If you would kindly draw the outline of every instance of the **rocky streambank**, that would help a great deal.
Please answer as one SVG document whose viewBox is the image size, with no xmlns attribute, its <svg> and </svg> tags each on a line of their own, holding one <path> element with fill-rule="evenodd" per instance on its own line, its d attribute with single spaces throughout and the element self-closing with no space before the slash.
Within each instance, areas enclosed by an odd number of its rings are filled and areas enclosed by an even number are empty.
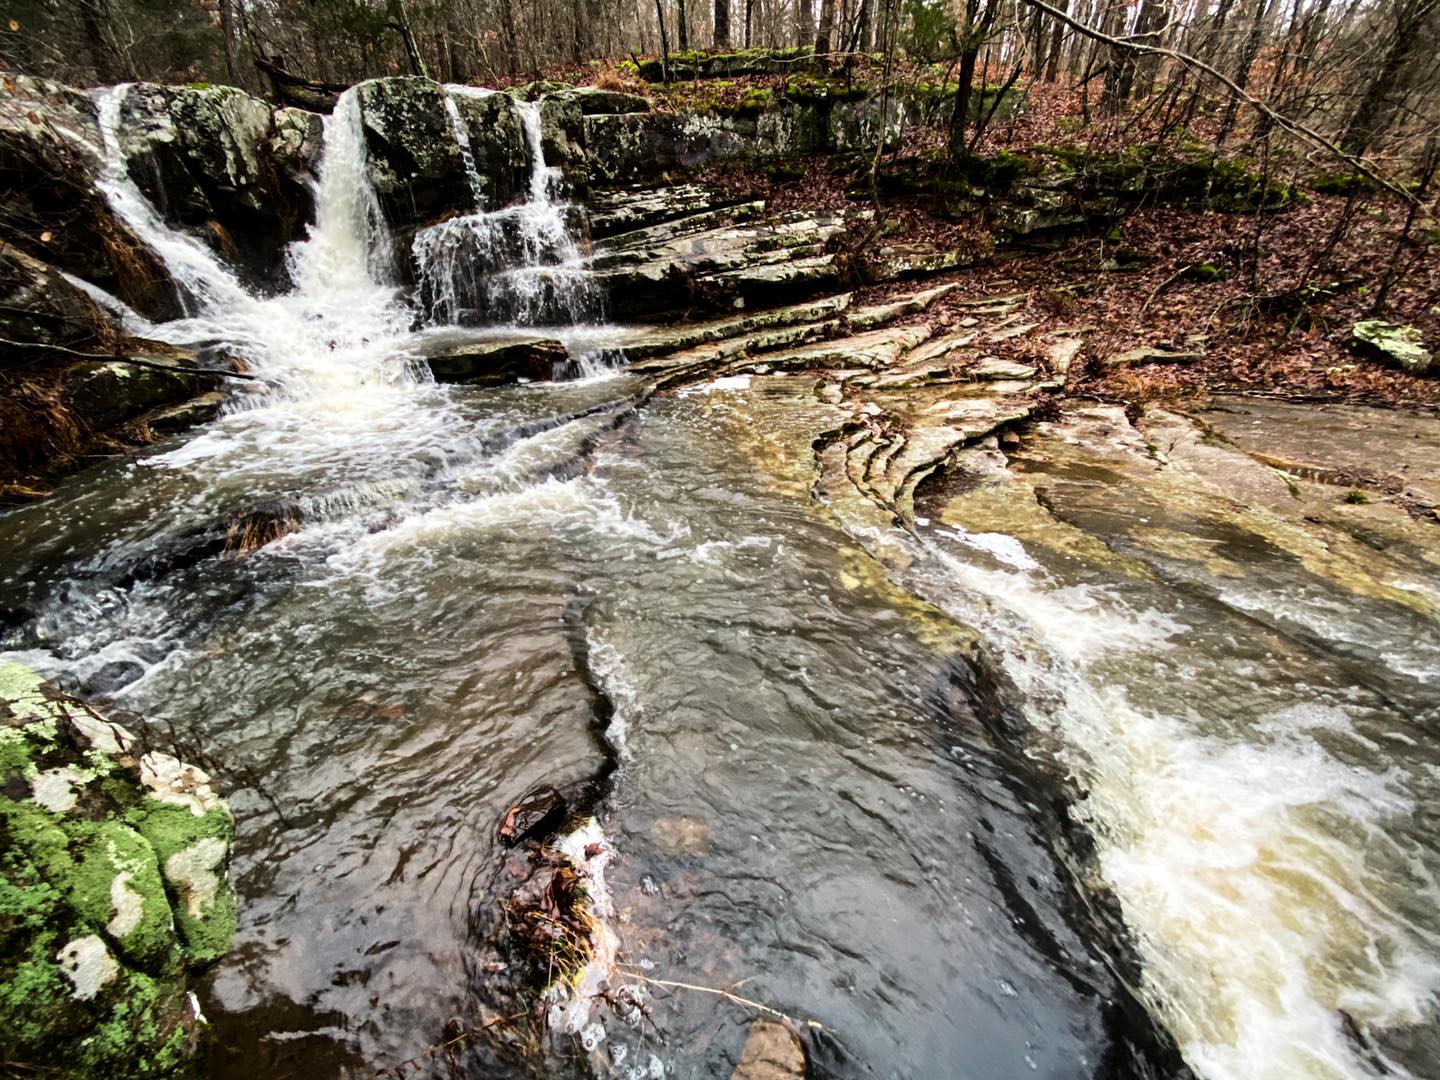
<svg viewBox="0 0 1440 1080">
<path fill-rule="evenodd" d="M 790 78 L 741 95 L 704 90 L 728 84 L 707 68 L 688 97 L 539 83 L 507 93 L 445 86 L 422 78 L 378 78 L 359 87 L 358 124 L 385 245 L 386 274 L 422 313 L 464 323 L 494 321 L 484 304 L 434 303 L 433 286 L 474 288 L 473 275 L 435 278 L 429 264 L 440 254 L 473 259 L 492 276 L 527 255 L 521 224 L 536 164 L 523 109 L 538 109 L 538 150 L 564 186 L 566 224 L 584 259 L 578 269 L 610 322 L 659 324 L 781 305 L 818 294 L 989 264 L 1005 246 L 1045 245 L 1089 230 L 1103 232 L 1141 203 L 1281 212 L 1305 195 L 1238 166 L 1215 170 L 1202 157 L 1160 152 L 1112 156 L 1044 145 L 975 159 L 957 170 L 926 163 L 881 168 L 876 179 L 886 200 L 919 201 L 960 230 L 908 230 L 870 206 L 869 158 L 876 147 L 897 147 L 905 131 L 943 130 L 946 99 L 929 88 L 883 96 L 865 84 L 826 77 L 786 58 Z M 0 224 L 0 374 L 8 388 L 0 405 L 0 480 L 8 501 L 22 501 L 86 462 L 153 441 L 217 414 L 228 396 L 245 390 L 243 357 L 204 340 L 163 343 L 154 326 L 203 306 L 204 296 L 136 234 L 109 197 L 123 174 L 166 225 L 223 260 L 247 290 L 281 294 L 293 285 L 287 251 L 310 230 L 324 139 L 323 114 L 268 102 L 230 87 L 138 85 L 108 98 L 30 77 L 12 77 L 0 93 L 0 189 L 11 208 Z M 462 342 L 447 356 L 443 337 L 425 348 L 438 379 L 498 383 L 575 367 L 557 356 L 558 341 L 526 331 L 483 347 Z M 1419 331 L 1378 322 L 1356 336 L 1357 350 L 1423 375 L 1433 351 Z M 798 176 L 819 167 L 853 199 L 771 200 L 743 177 Z M 446 226 L 478 209 L 494 215 L 514 207 L 515 216 L 469 247 L 446 249 Z M 1120 243 L 1101 273 L 1144 265 Z M 705 182 L 717 170 L 732 170 L 725 184 Z M 1002 112 L 1024 109 L 1018 96 Z"/>
</svg>

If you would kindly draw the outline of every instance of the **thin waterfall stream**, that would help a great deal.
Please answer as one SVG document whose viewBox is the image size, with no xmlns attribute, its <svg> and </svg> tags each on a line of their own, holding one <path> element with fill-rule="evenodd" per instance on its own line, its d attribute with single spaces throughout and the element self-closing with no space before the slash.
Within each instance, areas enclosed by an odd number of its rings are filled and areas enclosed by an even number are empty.
<svg viewBox="0 0 1440 1080">
<path fill-rule="evenodd" d="M 81 473 L 46 500 L 0 515 L 0 608 L 26 617 L 0 627 L 0 653 L 122 712 L 143 716 L 217 763 L 239 823 L 233 869 L 241 914 L 235 948 L 205 975 L 200 997 L 215 1030 L 212 1075 L 370 1076 L 453 1042 L 455 1075 L 729 1076 L 755 1011 L 724 997 L 760 1003 L 797 1025 L 815 1077 L 1411 1078 L 1437 1045 L 1440 662 L 1428 606 L 1440 598 L 1432 565 L 1397 542 L 1381 553 L 1386 588 L 1334 585 L 1349 571 L 1265 512 L 1245 519 L 1202 484 L 1246 473 L 1185 426 L 1130 435 L 1116 409 L 1043 424 L 1007 457 L 994 437 L 958 447 L 928 487 L 915 480 L 910 523 L 853 495 L 901 455 L 863 412 L 843 413 L 811 359 L 664 387 L 618 364 L 588 242 L 586 207 L 547 160 L 540 102 L 513 104 L 529 158 L 525 190 L 508 205 L 489 197 L 457 98 L 490 92 L 448 86 L 443 100 L 473 205 L 394 236 L 369 173 L 360 88 L 345 91 L 325 120 L 311 226 L 285 255 L 291 288 L 271 296 L 247 289 L 213 248 L 168 222 L 131 177 L 117 134 L 130 86 L 97 91 L 103 196 L 179 284 L 186 314 L 144 328 L 156 341 L 223 347 L 257 375 L 208 425 Z M 597 956 L 548 999 L 544 1037 L 501 1020 L 536 1005 L 507 904 L 539 860 L 496 833 L 519 798 L 540 788 L 564 793 L 571 859 L 594 864 Z M 491 386 L 438 384 L 423 361 L 436 343 L 545 332 L 565 341 L 575 376 Z M 284 524 L 252 551 L 231 543 L 236 521 Z M 1194 489 L 1165 488 L 1160 454 L 1187 467 Z"/>
</svg>

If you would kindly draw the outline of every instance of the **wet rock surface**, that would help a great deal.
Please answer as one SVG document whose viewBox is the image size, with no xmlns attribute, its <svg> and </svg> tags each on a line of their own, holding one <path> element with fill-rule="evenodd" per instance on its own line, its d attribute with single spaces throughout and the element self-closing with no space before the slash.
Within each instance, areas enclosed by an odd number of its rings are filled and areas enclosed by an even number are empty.
<svg viewBox="0 0 1440 1080">
<path fill-rule="evenodd" d="M 277 118 L 268 104 L 233 87 L 193 88 L 138 84 L 124 97 L 117 134 L 132 174 L 141 188 L 173 223 L 192 229 L 223 253 L 257 286 L 272 286 L 284 280 L 284 248 L 301 236 L 312 211 L 306 160 L 314 161 L 316 133 L 310 124 L 301 125 L 295 110 L 282 110 Z"/>
<path fill-rule="evenodd" d="M 94 102 L 81 92 L 58 84 L 22 76 L 9 81 L 14 90 L 0 95 L 0 192 L 7 207 L 5 241 L 36 258 L 95 283 L 153 318 L 172 318 L 180 313 L 179 299 L 167 270 L 111 209 L 93 185 L 99 168 L 97 111 Z"/>
<path fill-rule="evenodd" d="M 751 1025 L 740 1060 L 731 1076 L 731 1080 L 802 1080 L 806 1075 L 806 1060 L 803 1045 L 794 1032 L 785 1024 L 769 1020 L 757 1020 Z"/>
<path fill-rule="evenodd" d="M 565 364 L 568 358 L 566 347 L 557 339 L 531 335 L 518 335 L 451 345 L 436 345 L 427 355 L 424 361 L 437 382 L 476 385 L 493 385 L 515 381 L 519 379 L 540 380 L 552 378 L 558 366 Z"/>
<path fill-rule="evenodd" d="M 54 1069 L 72 1077 L 176 1077 L 194 1074 L 207 1029 L 189 985 L 192 974 L 226 953 L 235 929 L 237 904 L 227 873 L 234 822 L 207 775 L 159 750 L 147 750 L 130 731 L 51 689 L 27 668 L 0 661 L 0 831 L 4 832 L 0 874 L 0 1048 L 8 1067 Z"/>
</svg>

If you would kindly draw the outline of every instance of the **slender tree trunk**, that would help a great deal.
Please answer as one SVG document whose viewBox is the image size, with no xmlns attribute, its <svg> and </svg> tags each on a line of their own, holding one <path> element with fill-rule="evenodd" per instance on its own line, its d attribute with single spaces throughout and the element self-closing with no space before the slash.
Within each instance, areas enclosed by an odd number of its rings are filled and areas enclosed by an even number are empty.
<svg viewBox="0 0 1440 1080">
<path fill-rule="evenodd" d="M 417 76 L 428 77 L 428 71 L 412 30 L 404 0 L 388 0 L 387 13 L 390 24 L 401 36 L 412 73 Z"/>
<path fill-rule="evenodd" d="M 858 52 L 867 53 L 871 50 L 872 23 L 872 14 L 873 0 L 859 0 L 855 47 Z"/>
<path fill-rule="evenodd" d="M 578 65 L 589 51 L 589 10 L 584 0 L 572 0 L 572 25 L 571 56 L 572 62 Z"/>
<path fill-rule="evenodd" d="M 1440 139 L 1432 135 L 1425 148 L 1421 176 L 1415 193 L 1416 197 L 1409 207 L 1405 222 L 1375 296 L 1370 313 L 1374 315 L 1383 314 L 1402 254 L 1408 244 L 1415 220 L 1421 206 L 1425 201 L 1440 165 Z"/>
<path fill-rule="evenodd" d="M 821 0 L 820 17 L 818 31 L 815 40 L 815 53 L 820 59 L 821 66 L 828 67 L 828 55 L 830 51 L 834 20 L 835 7 L 834 0 Z"/>
<path fill-rule="evenodd" d="M 108 0 L 79 0 L 77 5 L 87 46 L 98 82 L 108 85 L 124 81 L 128 76 L 128 67 L 114 43 L 112 16 Z"/>
<path fill-rule="evenodd" d="M 512 74 L 518 70 L 519 64 L 518 46 L 512 0 L 499 0 L 499 9 L 502 39 L 501 43 L 502 55 L 506 67 L 505 74 Z"/>
<path fill-rule="evenodd" d="M 666 85 L 670 82 L 669 50 L 664 13 L 664 0 L 655 0 L 659 33 L 661 46 L 662 80 Z"/>
<path fill-rule="evenodd" d="M 973 83 L 980 51 L 984 47 L 998 10 L 1000 0 L 966 0 L 965 21 L 962 28 L 961 45 L 957 75 L 957 88 L 948 136 L 948 155 L 952 163 L 958 162 L 966 156 L 966 134 L 973 93 Z"/>
<path fill-rule="evenodd" d="M 689 49 L 686 0 L 677 0 L 677 42 L 679 50 L 683 52 Z"/>
<path fill-rule="evenodd" d="M 744 47 L 748 49 L 752 47 L 752 31 L 754 8 L 755 0 L 745 0 L 744 19 Z"/>
<path fill-rule="evenodd" d="M 814 16 L 812 0 L 796 0 L 796 13 L 797 45 L 809 45 L 814 39 L 815 33 Z"/>
<path fill-rule="evenodd" d="M 1045 67 L 1044 81 L 1053 83 L 1058 80 L 1060 59 L 1062 49 L 1065 27 L 1059 20 L 1055 20 L 1051 31 L 1049 49 Z M 1068 11 L 1069 0 L 1057 0 L 1056 7 L 1063 11 Z"/>
<path fill-rule="evenodd" d="M 1263 42 L 1264 30 L 1270 7 L 1269 0 L 1257 0 L 1248 33 L 1244 43 L 1234 79 L 1236 86 L 1243 92 L 1248 85 L 1250 74 Z M 1223 144 L 1236 122 L 1240 101 L 1237 96 L 1231 95 L 1222 118 L 1217 145 Z"/>
<path fill-rule="evenodd" d="M 231 0 L 218 0 L 217 6 L 223 46 L 226 77 L 230 85 L 239 85 L 234 54 L 234 22 Z"/>
<path fill-rule="evenodd" d="M 714 22 L 712 39 L 715 49 L 727 49 L 731 48 L 730 19 L 730 5 L 729 0 L 714 0 L 713 13 Z"/>
<path fill-rule="evenodd" d="M 1342 137 L 1340 145 L 1347 152 L 1356 156 L 1362 155 L 1388 126 L 1391 116 L 1389 109 L 1400 82 L 1401 75 L 1413 56 L 1419 52 L 1423 43 L 1422 24 L 1437 7 L 1437 0 L 1419 0 L 1400 5 L 1396 12 L 1395 33 L 1373 80 L 1367 88 Z"/>
</svg>

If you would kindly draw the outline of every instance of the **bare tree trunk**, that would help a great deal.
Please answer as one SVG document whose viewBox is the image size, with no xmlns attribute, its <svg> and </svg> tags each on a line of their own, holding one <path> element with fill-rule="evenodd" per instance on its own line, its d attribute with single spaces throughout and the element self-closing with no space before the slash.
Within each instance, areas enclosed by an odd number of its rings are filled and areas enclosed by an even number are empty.
<svg viewBox="0 0 1440 1080">
<path fill-rule="evenodd" d="M 111 84 L 123 81 L 128 77 L 128 67 L 114 43 L 112 17 L 108 0 L 78 0 L 77 7 L 97 81 L 103 84 Z"/>
<path fill-rule="evenodd" d="M 1148 97 L 1153 91 L 1160 60 L 1159 54 L 1142 54 L 1134 62 L 1132 84 L 1129 88 L 1130 96 L 1137 98 Z M 1143 0 L 1136 26 L 1136 34 L 1141 35 L 1153 35 L 1165 25 L 1169 14 L 1165 0 Z M 1153 37 L 1144 37 L 1146 43 L 1153 43 Z"/>
<path fill-rule="evenodd" d="M 745 0 L 744 19 L 744 47 L 748 49 L 752 47 L 752 31 L 754 8 L 755 0 Z"/>
<path fill-rule="evenodd" d="M 855 47 L 858 52 L 868 53 L 871 49 L 872 25 L 872 12 L 873 0 L 859 0 Z"/>
<path fill-rule="evenodd" d="M 828 67 L 828 55 L 830 51 L 834 20 L 835 7 L 834 0 L 821 0 L 820 19 L 817 35 L 815 39 L 815 53 L 819 57 L 822 66 Z"/>
<path fill-rule="evenodd" d="M 714 0 L 713 13 L 714 24 L 712 41 L 716 49 L 727 49 L 731 47 L 730 21 L 730 7 L 729 0 Z"/>
<path fill-rule="evenodd" d="M 571 0 L 572 18 L 571 58 L 573 63 L 578 64 L 582 61 L 589 50 L 589 21 L 588 10 L 585 0 Z"/>
<path fill-rule="evenodd" d="M 519 66 L 518 46 L 512 0 L 499 0 L 499 11 L 501 22 L 501 46 L 507 74 L 513 74 Z"/>
<path fill-rule="evenodd" d="M 388 24 L 400 34 L 412 72 L 415 76 L 428 77 L 428 72 L 411 27 L 404 0 L 388 0 L 387 10 Z"/>
<path fill-rule="evenodd" d="M 231 85 L 239 85 L 234 55 L 234 21 L 231 0 L 218 0 L 218 14 L 221 32 L 227 81 Z"/>
<path fill-rule="evenodd" d="M 678 48 L 683 52 L 689 49 L 688 34 L 686 0 L 677 0 L 677 38 Z"/>
<path fill-rule="evenodd" d="M 1058 80 L 1060 58 L 1065 28 L 1063 23 L 1055 19 L 1051 33 L 1048 56 L 1046 60 L 1044 77 L 1045 81 L 1053 83 Z M 1057 0 L 1057 6 L 1062 10 L 1068 10 L 1069 0 Z"/>
<path fill-rule="evenodd" d="M 668 39 L 666 29 L 664 13 L 664 0 L 655 0 L 661 48 L 662 74 L 662 81 L 668 85 L 670 79 L 669 54 Z"/>
<path fill-rule="evenodd" d="M 1239 90 L 1244 92 L 1248 84 L 1250 73 L 1261 47 L 1264 29 L 1270 6 L 1269 0 L 1257 0 L 1250 26 L 1237 67 L 1234 81 Z M 1221 123 L 1216 148 L 1223 144 L 1233 127 L 1238 116 L 1239 98 L 1232 96 L 1228 102 Z"/>
<path fill-rule="evenodd" d="M 812 0 L 796 0 L 796 14 L 797 44 L 802 45 L 808 44 L 813 41 L 815 35 L 814 16 Z"/>
<path fill-rule="evenodd" d="M 1389 110 L 1403 71 L 1422 46 L 1422 24 L 1437 8 L 1437 0 L 1411 0 L 1397 5 L 1395 13 L 1395 32 L 1377 72 L 1352 116 L 1340 141 L 1340 146 L 1347 152 L 1360 157 L 1388 126 L 1392 116 Z"/>
<path fill-rule="evenodd" d="M 948 155 L 952 163 L 960 161 L 966 154 L 966 133 L 971 105 L 974 77 L 980 51 L 984 45 L 997 15 L 1000 0 L 966 0 L 964 25 L 961 29 L 961 49 L 957 74 L 958 83 L 948 137 Z"/>
</svg>

